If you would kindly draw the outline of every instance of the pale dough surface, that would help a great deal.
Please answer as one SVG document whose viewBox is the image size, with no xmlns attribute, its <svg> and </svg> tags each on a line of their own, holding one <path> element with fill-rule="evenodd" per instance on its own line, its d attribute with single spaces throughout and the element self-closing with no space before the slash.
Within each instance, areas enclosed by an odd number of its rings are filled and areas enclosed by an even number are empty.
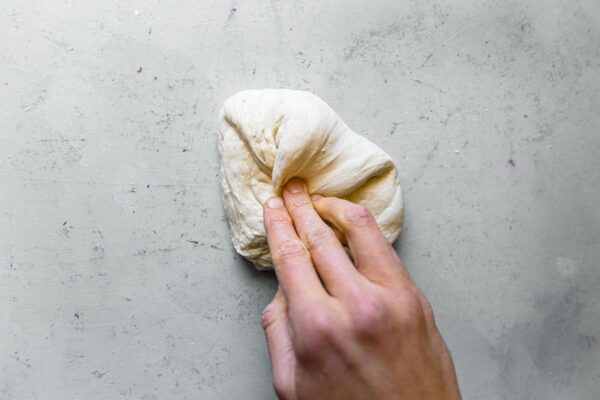
<svg viewBox="0 0 600 400">
<path fill-rule="evenodd" d="M 402 197 L 397 170 L 390 156 L 372 142 L 352 131 L 329 105 L 311 92 L 282 89 L 243 90 L 226 100 L 220 115 L 219 149 L 221 157 L 221 183 L 224 195 L 224 206 L 231 230 L 233 243 L 236 250 L 260 269 L 271 268 L 271 260 L 264 230 L 262 205 L 270 197 L 281 193 L 282 186 L 293 177 L 300 177 L 306 181 L 311 194 L 340 197 L 363 205 L 370 209 L 387 239 L 392 242 L 397 238 L 402 226 Z"/>
</svg>

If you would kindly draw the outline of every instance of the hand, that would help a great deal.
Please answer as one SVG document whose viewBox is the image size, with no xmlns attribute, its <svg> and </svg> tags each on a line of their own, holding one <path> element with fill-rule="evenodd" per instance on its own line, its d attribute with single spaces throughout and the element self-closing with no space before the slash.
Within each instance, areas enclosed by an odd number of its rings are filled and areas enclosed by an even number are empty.
<svg viewBox="0 0 600 400">
<path fill-rule="evenodd" d="M 460 399 L 453 363 L 448 350 L 436 326 L 430 305 L 382 234 L 370 212 L 364 207 L 341 199 L 310 197 L 303 181 L 294 178 L 284 188 L 283 199 L 274 196 L 265 204 L 264 217 L 270 251 L 280 286 L 273 300 L 264 310 L 262 320 L 272 363 L 274 387 L 279 398 L 284 400 L 351 399 Z M 323 220 L 336 227 L 347 239 L 352 259 L 347 254 L 334 232 Z"/>
</svg>

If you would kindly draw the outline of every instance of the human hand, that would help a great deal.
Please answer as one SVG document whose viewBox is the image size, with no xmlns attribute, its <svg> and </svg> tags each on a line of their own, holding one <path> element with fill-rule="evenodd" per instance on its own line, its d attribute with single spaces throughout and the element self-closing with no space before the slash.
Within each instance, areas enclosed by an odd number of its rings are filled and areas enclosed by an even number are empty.
<svg viewBox="0 0 600 400">
<path fill-rule="evenodd" d="M 407 271 L 396 253 L 384 237 L 371 214 L 366 208 L 341 199 L 313 196 L 312 200 L 303 181 L 293 178 L 284 188 L 283 199 L 275 197 L 268 200 L 264 209 L 264 218 L 270 251 L 280 286 L 273 300 L 264 310 L 262 319 L 272 364 L 274 389 L 279 398 L 285 400 L 350 399 L 460 399 L 453 363 L 449 352 L 436 326 L 430 305 Z M 327 221 L 345 235 L 353 260 L 349 257 L 334 232 L 323 220 Z"/>
</svg>

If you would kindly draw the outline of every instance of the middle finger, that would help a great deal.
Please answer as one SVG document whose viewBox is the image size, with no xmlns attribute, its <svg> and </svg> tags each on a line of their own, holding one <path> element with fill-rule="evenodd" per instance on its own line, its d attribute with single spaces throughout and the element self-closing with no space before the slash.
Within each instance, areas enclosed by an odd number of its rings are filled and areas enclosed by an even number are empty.
<svg viewBox="0 0 600 400">
<path fill-rule="evenodd" d="M 290 215 L 299 238 L 303 241 L 310 254 L 317 271 L 327 290 L 333 296 L 340 295 L 355 288 L 361 277 L 331 228 L 319 217 L 314 208 L 304 181 L 294 178 L 285 185 L 283 192 L 284 201 Z"/>
</svg>

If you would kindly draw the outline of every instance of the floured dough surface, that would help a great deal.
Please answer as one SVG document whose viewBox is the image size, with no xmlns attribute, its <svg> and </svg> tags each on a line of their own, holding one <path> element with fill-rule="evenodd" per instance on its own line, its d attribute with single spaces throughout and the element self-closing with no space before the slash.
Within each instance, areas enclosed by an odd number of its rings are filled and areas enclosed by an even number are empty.
<svg viewBox="0 0 600 400">
<path fill-rule="evenodd" d="M 233 244 L 237 251 L 260 269 L 267 269 L 272 266 L 263 223 L 263 204 L 268 198 L 281 193 L 282 186 L 294 176 L 306 180 L 310 193 L 344 198 L 369 208 L 387 239 L 392 242 L 397 238 L 402 226 L 402 199 L 397 170 L 390 156 L 370 141 L 354 132 L 346 125 L 333 109 L 317 96 L 309 92 L 283 89 L 266 89 L 241 91 L 227 99 L 220 114 L 219 148 L 221 156 L 221 183 L 224 195 L 225 210 L 231 229 Z"/>
</svg>

